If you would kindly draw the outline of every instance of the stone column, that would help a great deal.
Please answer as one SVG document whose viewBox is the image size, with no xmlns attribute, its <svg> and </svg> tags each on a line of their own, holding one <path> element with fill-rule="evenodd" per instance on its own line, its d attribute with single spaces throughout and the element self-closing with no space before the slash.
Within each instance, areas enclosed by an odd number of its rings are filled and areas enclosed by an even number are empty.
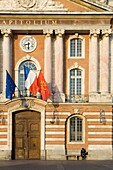
<svg viewBox="0 0 113 170">
<path fill-rule="evenodd" d="M 110 64 L 111 68 L 111 75 L 110 79 L 111 91 L 112 96 L 113 94 L 113 34 L 111 34 L 111 53 L 110 57 L 111 61 L 111 66 Z"/>
<path fill-rule="evenodd" d="M 100 58 L 100 84 L 101 100 L 103 102 L 110 102 L 112 101 L 110 93 L 110 59 L 109 61 L 110 54 L 109 56 L 110 52 L 110 40 L 109 35 L 111 32 L 111 30 L 109 29 L 104 29 L 106 30 L 102 30 L 103 39 L 102 40 L 102 50 L 101 48 L 102 52 Z"/>
<path fill-rule="evenodd" d="M 89 91 L 91 93 L 97 93 L 98 91 L 98 81 L 97 83 L 98 79 L 98 35 L 100 32 L 100 30 L 91 30 L 90 32 L 91 36 L 90 47 L 89 64 L 89 84 L 90 82 Z"/>
<path fill-rule="evenodd" d="M 11 76 L 12 76 L 12 49 L 11 34 L 11 30 L 1 30 L 1 32 L 3 35 L 3 96 L 5 97 L 6 80 L 6 69 Z"/>
<path fill-rule="evenodd" d="M 109 92 L 109 77 L 110 79 L 109 74 L 109 53 L 110 53 L 109 49 L 110 51 L 109 46 L 109 30 L 102 30 L 103 37 L 102 44 L 102 54 L 100 62 L 100 90 L 102 94 L 110 93 Z"/>
<path fill-rule="evenodd" d="M 63 38 L 64 30 L 55 30 L 56 37 L 55 48 L 55 78 L 56 94 L 56 100 L 60 102 L 65 102 L 63 91 L 63 54 L 64 56 L 63 49 L 64 49 L 63 44 Z"/>
<path fill-rule="evenodd" d="M 52 91 L 51 87 L 52 79 L 52 41 L 51 34 L 53 34 L 53 30 L 44 30 L 43 32 L 45 35 L 44 51 L 44 75 L 45 79 L 48 84 L 50 91 Z"/>
</svg>

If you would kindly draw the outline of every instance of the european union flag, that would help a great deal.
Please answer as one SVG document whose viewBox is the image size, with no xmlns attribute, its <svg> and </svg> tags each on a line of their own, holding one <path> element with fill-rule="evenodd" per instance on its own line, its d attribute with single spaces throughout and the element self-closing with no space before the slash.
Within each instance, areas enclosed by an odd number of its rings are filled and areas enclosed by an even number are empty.
<svg viewBox="0 0 113 170">
<path fill-rule="evenodd" d="M 8 72 L 7 70 L 6 73 L 6 98 L 10 99 L 11 101 L 12 99 L 12 94 L 14 93 L 16 85 L 15 84 Z"/>
</svg>

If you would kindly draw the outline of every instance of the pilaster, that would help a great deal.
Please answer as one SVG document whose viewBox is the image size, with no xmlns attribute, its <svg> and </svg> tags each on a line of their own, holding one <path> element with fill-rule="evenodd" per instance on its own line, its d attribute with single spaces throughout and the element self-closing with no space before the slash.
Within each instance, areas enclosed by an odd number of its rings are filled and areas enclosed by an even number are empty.
<svg viewBox="0 0 113 170">
<path fill-rule="evenodd" d="M 11 76 L 12 76 L 12 43 L 11 39 L 12 33 L 10 29 L 3 29 L 5 30 L 1 30 L 1 34 L 3 34 L 3 95 L 5 99 L 5 95 L 6 81 L 6 70 L 8 71 Z"/>
<path fill-rule="evenodd" d="M 110 67 L 110 91 L 113 96 L 113 32 L 111 35 L 111 42 L 110 40 L 111 46 L 111 50 L 110 61 L 111 61 L 110 64 L 111 62 Z"/>
<path fill-rule="evenodd" d="M 110 57 L 109 55 L 110 53 L 110 39 L 111 29 L 103 29 L 102 32 L 102 48 L 99 50 L 103 51 L 101 52 L 100 61 L 100 94 L 101 102 L 112 102 L 112 98 L 110 92 L 110 85 L 109 87 L 110 83 L 110 59 L 109 61 Z"/>
<path fill-rule="evenodd" d="M 98 40 L 98 35 L 100 34 L 100 30 L 98 29 L 92 29 L 94 30 L 90 30 L 90 47 L 89 62 L 89 101 L 91 102 L 95 102 L 95 97 L 98 98 L 98 75 L 99 73 L 98 64 L 99 50 L 98 45 L 99 47 Z"/>
<path fill-rule="evenodd" d="M 65 102 L 65 98 L 63 92 L 63 54 L 64 56 L 63 47 L 63 35 L 65 31 L 66 30 L 60 29 L 56 30 L 55 31 L 56 36 L 55 49 L 55 86 L 56 90 L 55 88 L 54 100 L 57 102 Z"/>
<path fill-rule="evenodd" d="M 109 77 L 110 79 L 109 70 L 109 49 L 110 51 L 109 46 L 110 46 L 109 41 L 109 35 L 111 32 L 112 31 L 105 29 L 107 30 L 102 30 L 103 39 L 102 40 L 102 54 L 100 62 L 100 90 L 102 94 L 110 93 L 109 92 Z"/>
<path fill-rule="evenodd" d="M 48 84 L 50 91 L 53 91 L 51 89 L 52 75 L 52 40 L 51 35 L 53 34 L 53 30 L 47 29 L 48 30 L 43 30 L 43 34 L 45 34 L 44 50 L 44 75 L 45 79 Z"/>
</svg>

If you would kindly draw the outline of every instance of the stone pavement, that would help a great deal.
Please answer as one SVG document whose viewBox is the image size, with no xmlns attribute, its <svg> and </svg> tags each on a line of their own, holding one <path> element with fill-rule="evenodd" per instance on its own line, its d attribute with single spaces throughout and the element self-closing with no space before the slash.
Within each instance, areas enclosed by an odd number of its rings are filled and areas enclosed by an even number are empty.
<svg viewBox="0 0 113 170">
<path fill-rule="evenodd" d="M 0 170 L 113 170 L 113 160 L 103 161 L 95 161 L 83 160 L 74 161 L 68 160 L 70 161 L 49 161 L 33 160 L 7 160 L 5 161 L 0 161 Z"/>
</svg>

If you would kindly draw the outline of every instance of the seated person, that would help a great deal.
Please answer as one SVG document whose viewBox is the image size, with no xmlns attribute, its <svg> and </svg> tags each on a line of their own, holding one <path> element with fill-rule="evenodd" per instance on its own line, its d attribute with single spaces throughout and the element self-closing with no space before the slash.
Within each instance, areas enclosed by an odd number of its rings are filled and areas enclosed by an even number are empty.
<svg viewBox="0 0 113 170">
<path fill-rule="evenodd" d="M 81 150 L 81 154 L 82 160 L 86 159 L 86 155 L 88 155 L 88 151 L 87 153 L 86 151 L 83 147 Z"/>
</svg>

